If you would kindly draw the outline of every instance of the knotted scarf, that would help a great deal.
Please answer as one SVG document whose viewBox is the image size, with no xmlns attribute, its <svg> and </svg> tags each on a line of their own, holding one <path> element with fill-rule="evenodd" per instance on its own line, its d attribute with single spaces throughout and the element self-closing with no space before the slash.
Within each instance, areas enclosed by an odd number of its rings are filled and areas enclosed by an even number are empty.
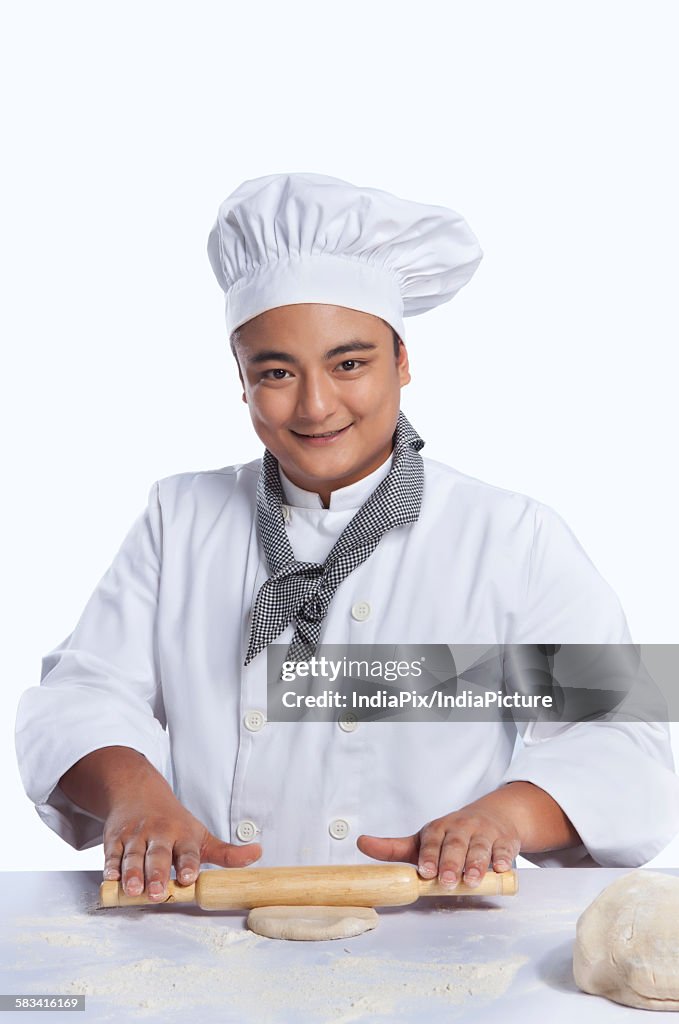
<svg viewBox="0 0 679 1024">
<path fill-rule="evenodd" d="M 294 620 L 296 628 L 285 660 L 305 661 L 315 653 L 324 619 L 336 590 L 342 581 L 372 554 L 384 534 L 395 527 L 415 522 L 419 517 L 423 493 L 424 467 L 420 451 L 425 443 L 400 411 L 394 436 L 392 468 L 343 530 L 323 564 L 296 561 L 287 535 L 282 508 L 285 498 L 278 470 L 278 461 L 269 450 L 265 450 L 257 487 L 257 510 L 258 528 L 271 575 L 260 588 L 253 607 L 246 660 L 246 666 Z"/>
</svg>

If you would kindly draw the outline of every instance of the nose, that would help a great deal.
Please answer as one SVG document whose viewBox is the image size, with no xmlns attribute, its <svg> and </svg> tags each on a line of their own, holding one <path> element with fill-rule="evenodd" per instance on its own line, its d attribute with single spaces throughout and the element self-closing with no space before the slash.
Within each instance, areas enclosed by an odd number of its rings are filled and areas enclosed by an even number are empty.
<svg viewBox="0 0 679 1024">
<path fill-rule="evenodd" d="M 338 405 L 336 392 L 333 383 L 324 372 L 308 373 L 302 376 L 297 391 L 297 401 L 296 414 L 300 423 L 311 424 L 322 424 L 328 421 L 334 414 Z"/>
</svg>

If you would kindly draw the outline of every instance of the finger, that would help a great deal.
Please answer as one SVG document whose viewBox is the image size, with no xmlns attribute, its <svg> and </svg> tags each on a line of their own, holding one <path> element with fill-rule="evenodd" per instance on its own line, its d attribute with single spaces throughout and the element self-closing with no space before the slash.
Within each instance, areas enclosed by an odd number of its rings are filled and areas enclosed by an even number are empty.
<svg viewBox="0 0 679 1024">
<path fill-rule="evenodd" d="M 472 836 L 465 861 L 463 877 L 465 884 L 473 887 L 479 885 L 487 870 L 490 863 L 492 844 L 490 839 L 485 836 Z"/>
<path fill-rule="evenodd" d="M 195 882 L 200 869 L 200 850 L 198 844 L 195 840 L 180 840 L 174 843 L 173 857 L 177 881 L 184 886 Z"/>
<path fill-rule="evenodd" d="M 431 822 L 420 831 L 420 841 L 418 861 L 418 873 L 425 878 L 434 878 L 438 871 L 441 848 L 445 837 L 445 831 L 443 827 Z"/>
<path fill-rule="evenodd" d="M 497 873 L 511 869 L 513 860 L 518 853 L 518 842 L 513 844 L 510 840 L 498 840 L 493 844 L 492 855 L 492 864 L 493 868 Z M 513 849 L 516 845 L 517 849 Z"/>
<path fill-rule="evenodd" d="M 167 885 L 169 878 L 172 859 L 172 843 L 166 839 L 153 838 L 148 840 L 145 858 L 145 869 L 146 889 L 149 896 L 152 900 L 161 900 L 167 896 Z"/>
<path fill-rule="evenodd" d="M 146 844 L 145 840 L 135 836 L 127 841 L 121 861 L 122 883 L 124 892 L 131 896 L 139 895 L 144 889 L 144 860 L 146 849 Z"/>
<path fill-rule="evenodd" d="M 104 840 L 104 851 L 105 857 L 104 864 L 103 877 L 107 880 L 116 880 L 120 879 L 121 871 L 121 860 L 123 852 L 123 844 L 119 837 L 108 841 L 105 835 Z"/>
<path fill-rule="evenodd" d="M 227 843 L 210 834 L 209 834 L 202 846 L 200 855 L 201 863 L 211 863 L 226 867 L 245 867 L 257 860 L 261 857 L 262 849 L 260 844 L 254 843 L 238 846 Z"/>
<path fill-rule="evenodd" d="M 396 838 L 361 835 L 357 839 L 356 844 L 360 851 L 372 858 L 383 861 L 396 861 L 417 864 L 419 844 L 417 835 Z"/>
<path fill-rule="evenodd" d="M 451 888 L 457 885 L 461 877 L 468 848 L 468 835 L 457 830 L 446 832 L 443 841 L 439 858 L 438 871 L 439 881 L 442 885 Z"/>
</svg>

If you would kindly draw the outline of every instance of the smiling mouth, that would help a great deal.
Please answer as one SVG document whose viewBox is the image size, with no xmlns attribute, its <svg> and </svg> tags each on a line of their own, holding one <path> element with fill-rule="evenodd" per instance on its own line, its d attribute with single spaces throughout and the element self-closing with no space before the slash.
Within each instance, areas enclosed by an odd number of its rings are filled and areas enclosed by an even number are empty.
<svg viewBox="0 0 679 1024">
<path fill-rule="evenodd" d="M 328 438 L 336 436 L 346 431 L 352 424 L 348 424 L 348 425 L 337 430 L 320 433 L 303 433 L 296 431 L 291 431 L 297 436 L 307 438 Z"/>
</svg>

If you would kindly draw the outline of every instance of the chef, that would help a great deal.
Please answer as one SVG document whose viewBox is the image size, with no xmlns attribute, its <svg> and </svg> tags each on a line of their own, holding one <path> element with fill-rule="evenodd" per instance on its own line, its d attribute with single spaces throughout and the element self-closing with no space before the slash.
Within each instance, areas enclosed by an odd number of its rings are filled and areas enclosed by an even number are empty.
<svg viewBox="0 0 679 1024">
<path fill-rule="evenodd" d="M 484 483 L 422 456 L 423 441 L 400 407 L 401 390 L 410 380 L 404 320 L 449 300 L 470 280 L 483 254 L 473 233 L 457 213 L 324 176 L 296 172 L 246 181 L 222 204 L 208 242 L 209 260 L 226 298 L 227 329 L 253 427 L 264 447 L 263 458 L 241 465 L 178 474 L 158 480 L 71 634 L 43 659 L 41 683 L 22 694 L 16 722 L 17 755 L 25 790 L 45 823 L 78 851 L 104 842 L 105 877 L 122 879 L 124 889 L 162 899 L 172 867 L 180 882 L 191 882 L 203 863 L 219 866 L 356 863 L 373 859 L 413 862 L 423 877 L 476 885 L 487 870 L 505 871 L 519 852 L 540 866 L 644 865 L 679 832 L 679 790 L 666 723 L 506 721 L 358 721 L 340 711 L 331 720 L 293 723 L 267 720 L 267 649 L 282 643 L 301 661 L 322 644 L 630 644 L 622 607 L 557 512 L 534 499 Z"/>
</svg>

